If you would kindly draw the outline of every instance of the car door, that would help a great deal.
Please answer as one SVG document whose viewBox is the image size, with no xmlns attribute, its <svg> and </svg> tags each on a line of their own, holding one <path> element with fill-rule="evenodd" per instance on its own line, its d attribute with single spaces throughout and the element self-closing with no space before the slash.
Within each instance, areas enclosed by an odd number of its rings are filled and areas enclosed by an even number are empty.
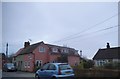
<svg viewBox="0 0 120 79">
<path fill-rule="evenodd" d="M 46 72 L 47 72 L 47 77 L 51 78 L 52 77 L 56 74 L 57 74 L 56 66 L 54 64 L 50 64 Z"/>
<path fill-rule="evenodd" d="M 49 65 L 50 64 L 45 64 L 40 70 L 39 72 L 39 76 L 43 78 L 47 77 L 48 76 L 47 72 Z"/>
</svg>

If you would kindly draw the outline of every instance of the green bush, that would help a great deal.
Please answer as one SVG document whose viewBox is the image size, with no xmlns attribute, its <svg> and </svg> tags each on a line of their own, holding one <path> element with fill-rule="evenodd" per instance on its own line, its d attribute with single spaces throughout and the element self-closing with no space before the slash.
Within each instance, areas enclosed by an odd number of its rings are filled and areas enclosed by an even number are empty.
<svg viewBox="0 0 120 79">
<path fill-rule="evenodd" d="M 113 62 L 115 63 L 112 62 L 110 63 L 108 63 L 104 64 L 104 68 L 107 69 L 120 69 L 120 62 Z"/>
<path fill-rule="evenodd" d="M 72 68 L 79 69 L 83 69 L 83 66 L 84 65 L 80 64 L 76 66 L 72 66 Z"/>
</svg>

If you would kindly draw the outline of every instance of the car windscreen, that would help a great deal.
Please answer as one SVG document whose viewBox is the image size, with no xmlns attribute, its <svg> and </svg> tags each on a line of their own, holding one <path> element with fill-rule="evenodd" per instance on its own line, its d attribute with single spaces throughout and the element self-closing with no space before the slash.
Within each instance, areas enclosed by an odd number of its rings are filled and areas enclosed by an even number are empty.
<svg viewBox="0 0 120 79">
<path fill-rule="evenodd" d="M 9 67 L 13 67 L 15 65 L 11 63 L 8 63 L 7 66 Z"/>
<path fill-rule="evenodd" d="M 60 64 L 59 66 L 60 70 L 66 70 L 71 69 L 70 65 L 66 64 Z"/>
</svg>

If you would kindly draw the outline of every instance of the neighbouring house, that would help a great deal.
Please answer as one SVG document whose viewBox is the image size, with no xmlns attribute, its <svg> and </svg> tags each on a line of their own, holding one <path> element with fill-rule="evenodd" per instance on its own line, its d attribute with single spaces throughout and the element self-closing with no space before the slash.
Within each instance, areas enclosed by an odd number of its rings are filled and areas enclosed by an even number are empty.
<svg viewBox="0 0 120 79">
<path fill-rule="evenodd" d="M 5 62 L 6 64 L 6 58 L 4 53 L 0 53 L 0 69 L 1 71 L 3 66 Z"/>
<path fill-rule="evenodd" d="M 114 62 L 120 62 L 120 47 L 116 47 L 110 48 L 109 43 L 107 43 L 107 48 L 101 49 L 98 50 L 98 51 L 93 58 L 93 59 L 95 63 L 96 68 L 97 67 L 102 66 L 104 66 L 104 64 Z"/>
<path fill-rule="evenodd" d="M 0 53 L 0 70 L 2 70 L 2 53 Z"/>
<path fill-rule="evenodd" d="M 66 47 L 54 45 L 49 44 L 45 44 L 43 41 L 41 42 L 30 45 L 30 43 L 29 42 L 25 42 L 24 44 L 24 48 L 19 49 L 18 52 L 17 51 L 14 57 L 13 61 L 15 64 L 18 70 L 25 71 L 33 72 L 35 68 L 35 66 L 41 66 L 49 62 L 66 62 L 70 64 L 72 66 L 79 64 L 80 60 L 80 55 L 79 57 L 78 51 L 73 48 Z"/>
</svg>

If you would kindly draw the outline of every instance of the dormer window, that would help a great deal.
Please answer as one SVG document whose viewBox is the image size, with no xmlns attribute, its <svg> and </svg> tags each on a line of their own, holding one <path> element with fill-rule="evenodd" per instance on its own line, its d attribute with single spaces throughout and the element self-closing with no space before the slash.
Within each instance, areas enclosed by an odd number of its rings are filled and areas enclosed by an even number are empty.
<svg viewBox="0 0 120 79">
<path fill-rule="evenodd" d="M 67 53 L 68 53 L 67 49 L 64 49 L 64 52 Z"/>
<path fill-rule="evenodd" d="M 61 49 L 61 52 L 64 53 L 68 53 L 68 49 Z"/>
<path fill-rule="evenodd" d="M 75 50 L 75 55 L 78 55 L 78 50 Z"/>
<path fill-rule="evenodd" d="M 58 48 L 52 48 L 52 52 L 58 52 Z"/>
<path fill-rule="evenodd" d="M 45 52 L 45 47 L 39 47 L 39 52 Z"/>
</svg>

